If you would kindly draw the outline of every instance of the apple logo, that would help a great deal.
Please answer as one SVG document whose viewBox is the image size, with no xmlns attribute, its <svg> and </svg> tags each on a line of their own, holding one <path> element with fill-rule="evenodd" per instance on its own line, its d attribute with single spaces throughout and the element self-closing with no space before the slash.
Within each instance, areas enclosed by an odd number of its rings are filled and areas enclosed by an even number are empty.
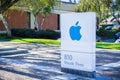
<svg viewBox="0 0 120 80">
<path fill-rule="evenodd" d="M 76 26 L 71 26 L 69 31 L 70 37 L 72 40 L 77 40 L 77 41 L 81 39 L 82 35 L 80 34 L 81 26 L 77 25 L 79 24 L 79 21 L 77 21 L 75 25 Z"/>
</svg>

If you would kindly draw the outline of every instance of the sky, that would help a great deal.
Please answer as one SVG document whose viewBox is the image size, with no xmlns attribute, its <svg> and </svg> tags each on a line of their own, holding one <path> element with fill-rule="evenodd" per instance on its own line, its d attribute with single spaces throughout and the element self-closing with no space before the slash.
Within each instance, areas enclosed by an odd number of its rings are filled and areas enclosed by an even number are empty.
<svg viewBox="0 0 120 80">
<path fill-rule="evenodd" d="M 62 0 L 60 1 L 69 2 L 69 0 L 68 0 Z M 77 4 L 80 0 L 76 0 Z M 74 2 L 74 0 L 71 1 Z"/>
</svg>

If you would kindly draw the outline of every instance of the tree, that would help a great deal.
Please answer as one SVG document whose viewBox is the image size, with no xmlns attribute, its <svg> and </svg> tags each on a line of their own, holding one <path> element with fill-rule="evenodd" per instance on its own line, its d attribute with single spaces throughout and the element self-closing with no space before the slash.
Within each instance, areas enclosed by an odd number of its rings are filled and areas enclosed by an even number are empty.
<svg viewBox="0 0 120 80">
<path fill-rule="evenodd" d="M 116 18 L 114 14 L 115 14 L 115 10 L 119 11 L 120 7 L 119 4 L 120 6 L 120 0 L 115 0 L 117 1 L 113 0 L 81 0 L 79 4 L 77 6 L 76 11 L 81 12 L 88 12 L 86 11 L 91 12 L 96 12 L 97 13 L 97 17 L 99 20 L 99 22 L 103 20 L 104 19 L 109 18 L 107 17 L 112 16 Z"/>
<path fill-rule="evenodd" d="M 41 13 L 42 15 L 42 19 L 41 23 L 40 28 L 42 31 L 42 26 L 43 26 L 45 19 L 48 14 L 50 14 L 51 10 L 52 9 L 53 9 L 57 0 L 20 0 L 19 3 L 19 5 L 24 5 L 25 9 L 26 9 L 31 12 L 34 16 L 35 17 L 34 26 L 37 31 L 39 31 L 38 24 L 38 14 Z M 23 4 L 23 2 L 24 2 L 24 3 Z"/>
<path fill-rule="evenodd" d="M 8 38 L 9 37 L 13 36 L 11 34 L 11 30 L 10 30 L 7 22 L 4 15 L 4 12 L 9 9 L 12 5 L 16 3 L 18 0 L 0 0 L 0 17 L 7 31 Z"/>
<path fill-rule="evenodd" d="M 113 7 L 113 15 L 116 20 L 119 24 L 120 26 L 119 16 L 120 18 L 120 0 L 113 0 L 112 9 Z M 118 14 L 116 15 L 115 16 L 116 12 L 116 10 Z"/>
<path fill-rule="evenodd" d="M 15 3 L 20 0 L 0 0 L 0 13 L 2 13 L 9 8 Z"/>
</svg>

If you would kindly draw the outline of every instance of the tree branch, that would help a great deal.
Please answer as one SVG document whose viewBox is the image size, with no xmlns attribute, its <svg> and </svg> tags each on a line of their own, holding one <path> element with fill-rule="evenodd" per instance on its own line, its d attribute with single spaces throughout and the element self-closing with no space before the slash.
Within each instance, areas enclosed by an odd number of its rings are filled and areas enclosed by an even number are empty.
<svg viewBox="0 0 120 80">
<path fill-rule="evenodd" d="M 20 0 L 0 0 L 0 4 L 1 2 L 0 7 L 0 13 L 2 13 L 7 10 L 14 4 Z"/>
</svg>

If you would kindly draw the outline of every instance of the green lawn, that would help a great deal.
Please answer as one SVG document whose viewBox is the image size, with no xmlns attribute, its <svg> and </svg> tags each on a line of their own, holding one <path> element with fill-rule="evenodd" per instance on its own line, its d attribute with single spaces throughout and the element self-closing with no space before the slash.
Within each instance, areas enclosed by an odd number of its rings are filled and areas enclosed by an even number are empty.
<svg viewBox="0 0 120 80">
<path fill-rule="evenodd" d="M 13 42 L 23 42 L 36 43 L 44 44 L 51 45 L 51 44 L 54 45 L 60 45 L 60 41 L 58 40 L 42 39 L 28 38 L 0 38 L 0 40 L 7 40 Z M 115 43 L 101 42 L 97 42 L 96 45 L 97 48 L 110 49 L 120 50 L 120 44 L 118 43 L 119 44 Z"/>
<path fill-rule="evenodd" d="M 104 42 L 97 42 L 96 45 L 97 48 L 109 49 L 113 49 L 120 50 L 120 43 L 116 43 Z"/>
<path fill-rule="evenodd" d="M 56 45 L 60 45 L 60 41 L 56 40 L 47 39 L 43 39 L 29 38 L 0 38 L 0 40 L 5 40 L 13 42 L 25 42 L 34 43 L 45 44 L 49 45 L 50 44 Z"/>
</svg>

